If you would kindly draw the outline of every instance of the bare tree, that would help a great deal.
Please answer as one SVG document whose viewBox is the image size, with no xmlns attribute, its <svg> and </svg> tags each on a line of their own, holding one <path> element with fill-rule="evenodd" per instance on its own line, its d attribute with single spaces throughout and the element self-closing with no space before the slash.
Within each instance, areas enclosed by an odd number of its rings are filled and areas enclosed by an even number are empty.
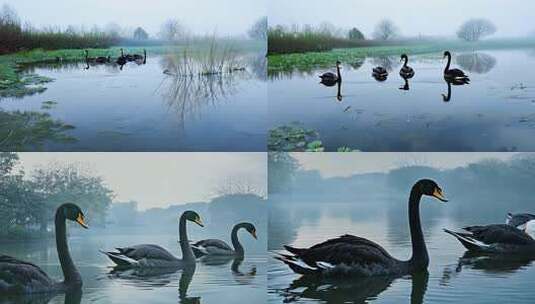
<svg viewBox="0 0 535 304">
<path fill-rule="evenodd" d="M 139 40 L 146 40 L 149 38 L 149 34 L 141 27 L 137 27 L 135 30 L 133 35 L 134 39 Z"/>
<path fill-rule="evenodd" d="M 461 25 L 461 26 L 457 32 L 457 36 L 461 39 L 466 41 L 473 42 L 477 41 L 486 36 L 492 35 L 496 32 L 496 28 L 494 24 L 490 21 L 486 19 L 470 19 Z"/>
<path fill-rule="evenodd" d="M 166 21 L 161 25 L 161 26 L 159 34 L 160 38 L 161 38 L 168 41 L 177 41 L 186 38 L 187 34 L 187 32 L 185 28 L 182 24 L 178 19 L 170 19 Z"/>
<path fill-rule="evenodd" d="M 233 177 L 228 177 L 220 183 L 217 187 L 214 192 L 215 195 L 220 196 L 231 195 L 246 194 L 250 194 L 265 197 L 265 189 L 261 189 L 260 187 L 256 186 L 254 182 L 247 178 Z"/>
<path fill-rule="evenodd" d="M 268 20 L 266 16 L 264 16 L 257 20 L 251 27 L 248 31 L 248 36 L 253 39 L 262 40 L 266 40 L 267 36 Z"/>
<path fill-rule="evenodd" d="M 399 35 L 399 31 L 397 27 L 391 20 L 385 19 L 384 19 L 377 24 L 374 31 L 373 36 L 376 39 L 385 41 L 394 38 Z"/>
</svg>

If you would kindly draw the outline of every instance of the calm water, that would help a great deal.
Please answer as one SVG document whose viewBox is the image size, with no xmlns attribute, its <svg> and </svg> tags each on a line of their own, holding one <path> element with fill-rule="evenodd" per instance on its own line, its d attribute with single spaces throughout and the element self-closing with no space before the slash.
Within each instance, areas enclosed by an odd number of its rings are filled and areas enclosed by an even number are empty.
<svg viewBox="0 0 535 304">
<path fill-rule="evenodd" d="M 113 273 L 112 264 L 103 254 L 98 253 L 98 249 L 112 249 L 117 246 L 148 242 L 162 245 L 176 255 L 180 256 L 176 235 L 129 235 L 99 236 L 95 234 L 88 237 L 72 236 L 69 243 L 73 257 L 84 280 L 83 295 L 69 295 L 67 302 L 64 295 L 59 295 L 49 300 L 40 296 L 29 299 L 8 300 L 0 298 L 0 303 L 44 303 L 67 303 L 71 304 L 88 303 L 132 303 L 133 299 L 138 303 L 244 303 L 242 299 L 247 299 L 249 303 L 266 303 L 266 263 L 265 246 L 263 251 L 254 249 L 247 252 L 243 261 L 229 259 L 225 260 L 212 260 L 198 262 L 194 270 L 185 271 L 181 270 L 164 273 L 129 271 Z M 56 253 L 55 242 L 27 242 L 2 244 L 2 253 L 10 255 L 33 262 L 40 266 L 51 276 L 60 279 L 62 275 Z M 266 239 L 262 236 L 260 242 Z"/>
<path fill-rule="evenodd" d="M 427 273 L 412 277 L 358 279 L 334 283 L 306 281 L 290 271 L 286 265 L 272 258 L 269 260 L 268 281 L 268 303 L 346 303 L 408 303 L 410 298 L 413 303 L 531 303 L 535 298 L 533 283 L 535 279 L 535 269 L 531 260 L 503 259 L 465 255 L 465 250 L 454 238 L 444 233 L 441 228 L 456 228 L 471 224 L 500 223 L 505 220 L 505 213 L 497 216 L 495 210 L 486 211 L 481 208 L 465 207 L 471 202 L 453 201 L 442 205 L 429 198 L 422 202 L 422 223 L 431 262 Z M 406 198 L 383 199 L 363 198 L 352 203 L 292 203 L 282 200 L 273 203 L 270 212 L 270 236 L 269 251 L 280 252 L 283 244 L 307 247 L 330 238 L 348 233 L 365 237 L 383 245 L 394 257 L 407 260 L 412 252 L 408 228 Z M 507 204 L 498 204 L 497 210 Z M 492 201 L 488 206 L 494 206 Z"/>
<path fill-rule="evenodd" d="M 30 111 L 49 114 L 52 118 L 75 128 L 62 132 L 73 140 L 59 140 L 52 134 L 35 138 L 28 136 L 23 140 L 23 147 L 17 150 L 76 151 L 264 151 L 266 145 L 267 105 L 264 56 L 256 54 L 245 55 L 242 59 L 246 71 L 238 71 L 222 77 L 214 76 L 209 77 L 177 78 L 165 75 L 163 71 L 167 68 L 166 58 L 161 56 L 149 56 L 146 66 L 129 63 L 121 70 L 114 64 L 92 66 L 86 70 L 85 63 L 64 65 L 41 65 L 30 68 L 32 72 L 55 79 L 52 83 L 44 84 L 48 88 L 44 93 L 17 99 L 0 99 L 0 110 L 10 113 L 17 111 Z M 0 149 L 9 143 L 9 139 L 0 141 Z"/>
<path fill-rule="evenodd" d="M 445 61 L 439 53 L 411 56 L 409 64 L 415 69 L 416 75 L 406 83 L 398 74 L 400 68 L 399 57 L 355 59 L 353 64 L 344 63 L 342 71 L 343 81 L 340 89 L 341 101 L 337 97 L 337 87 L 326 87 L 320 84 L 318 75 L 330 69 L 325 69 L 270 75 L 271 80 L 268 85 L 269 105 L 269 123 L 271 128 L 297 122 L 305 128 L 317 131 L 327 151 L 334 151 L 343 146 L 364 151 L 535 151 L 535 142 L 531 139 L 535 134 L 535 52 L 531 50 L 508 50 L 504 51 L 485 51 L 454 54 L 453 67 L 462 69 L 469 74 L 472 83 L 462 86 L 452 86 L 448 97 L 448 86 L 442 77 Z M 391 67 L 387 81 L 379 82 L 371 77 L 372 68 L 378 65 Z"/>
</svg>

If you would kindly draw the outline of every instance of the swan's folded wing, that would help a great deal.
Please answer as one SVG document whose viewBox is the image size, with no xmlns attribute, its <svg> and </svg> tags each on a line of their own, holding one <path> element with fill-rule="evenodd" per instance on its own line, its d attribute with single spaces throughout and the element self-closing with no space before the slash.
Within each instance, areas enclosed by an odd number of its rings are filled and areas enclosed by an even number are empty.
<svg viewBox="0 0 535 304">
<path fill-rule="evenodd" d="M 48 286 L 54 283 L 53 282 L 44 271 L 37 266 L 29 262 L 23 261 L 9 256 L 0 256 L 0 291 L 11 292 L 27 292 L 43 290 Z"/>
<path fill-rule="evenodd" d="M 394 261 L 393 257 L 383 248 L 379 245 L 369 240 L 355 236 L 349 235 L 345 235 L 338 238 L 328 240 L 312 247 L 299 256 L 304 262 L 311 266 L 315 267 L 317 262 L 325 262 L 334 265 L 338 265 L 342 264 L 349 265 L 382 265 L 388 268 Z"/>
<path fill-rule="evenodd" d="M 142 259 L 153 259 L 160 260 L 173 261 L 177 259 L 175 256 L 165 249 L 157 245 L 149 244 L 142 244 L 128 247 L 118 248 L 116 249 L 122 254 L 130 258 L 138 261 Z"/>
<path fill-rule="evenodd" d="M 534 240 L 527 234 L 511 226 L 504 224 L 499 225 L 477 226 L 466 227 L 465 230 L 471 232 L 474 238 L 486 244 L 493 244 L 497 243 L 519 245 L 529 245 L 534 243 Z"/>
<path fill-rule="evenodd" d="M 213 247 L 221 250 L 228 251 L 233 251 L 233 248 L 225 242 L 221 240 L 217 239 L 205 239 L 207 240 L 202 240 L 194 244 L 200 246 L 207 248 L 208 247 Z"/>
</svg>

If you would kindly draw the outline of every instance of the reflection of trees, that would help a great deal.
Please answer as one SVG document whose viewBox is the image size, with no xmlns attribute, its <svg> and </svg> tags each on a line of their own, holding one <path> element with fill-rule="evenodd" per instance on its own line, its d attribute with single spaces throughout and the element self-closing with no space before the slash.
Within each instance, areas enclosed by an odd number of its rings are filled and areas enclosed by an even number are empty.
<svg viewBox="0 0 535 304">
<path fill-rule="evenodd" d="M 284 303 L 289 303 L 298 301 L 301 299 L 314 299 L 323 301 L 327 303 L 366 303 L 372 299 L 376 299 L 380 294 L 388 289 L 397 278 L 392 276 L 377 276 L 375 277 L 354 278 L 339 280 L 334 279 L 330 280 L 315 278 L 302 277 L 292 282 L 289 287 L 278 292 L 284 297 Z M 424 297 L 427 287 L 429 276 L 427 272 L 412 275 L 410 279 L 412 284 L 410 302 L 415 304 L 424 302 Z"/>
<path fill-rule="evenodd" d="M 66 143 L 75 142 L 77 139 L 64 133 L 75 128 L 58 120 L 54 120 L 48 113 L 35 112 L 31 111 L 14 111 L 10 112 L 0 109 L 0 150 L 7 151 L 40 150 L 47 141 Z"/>
<path fill-rule="evenodd" d="M 492 70 L 495 66 L 497 61 L 496 58 L 490 55 L 483 53 L 473 52 L 475 53 L 469 53 L 458 55 L 456 58 L 457 63 L 463 68 L 469 71 L 474 73 L 483 74 L 487 73 Z"/>
<path fill-rule="evenodd" d="M 391 71 L 395 68 L 400 65 L 399 61 L 397 57 L 389 56 L 381 56 L 379 57 L 373 57 L 372 59 L 372 63 L 377 66 L 381 66 L 385 68 L 386 70 L 390 72 Z"/>
</svg>

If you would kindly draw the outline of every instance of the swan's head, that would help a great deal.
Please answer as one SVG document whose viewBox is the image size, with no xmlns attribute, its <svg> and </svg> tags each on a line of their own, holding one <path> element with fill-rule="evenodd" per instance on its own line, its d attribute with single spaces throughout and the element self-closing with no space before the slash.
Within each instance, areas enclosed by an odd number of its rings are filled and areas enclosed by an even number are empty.
<svg viewBox="0 0 535 304">
<path fill-rule="evenodd" d="M 81 226 L 84 228 L 88 229 L 88 225 L 85 222 L 85 218 L 84 214 L 80 208 L 76 205 L 72 203 L 66 203 L 62 205 L 59 208 L 63 214 L 64 217 L 69 220 L 76 222 Z"/>
<path fill-rule="evenodd" d="M 445 198 L 442 190 L 435 181 L 428 179 L 422 179 L 417 182 L 413 187 L 413 188 L 417 188 L 421 193 L 425 195 L 434 197 L 443 202 L 449 201 Z"/>
<path fill-rule="evenodd" d="M 243 222 L 242 227 L 253 236 L 253 238 L 257 239 L 256 229 L 254 225 L 250 223 L 244 223 Z"/>
<path fill-rule="evenodd" d="M 340 61 L 336 61 L 336 65 L 338 68 L 341 64 L 341 62 Z"/>
<path fill-rule="evenodd" d="M 408 56 L 406 54 L 402 54 L 400 57 L 400 61 L 407 60 L 408 60 Z"/>
<path fill-rule="evenodd" d="M 194 211 L 185 211 L 183 215 L 184 216 L 186 220 L 191 221 L 202 227 L 204 227 L 204 225 L 201 220 L 200 216 Z"/>
<path fill-rule="evenodd" d="M 443 55 L 443 58 L 450 57 L 451 57 L 451 53 L 449 51 L 445 51 Z"/>
</svg>

